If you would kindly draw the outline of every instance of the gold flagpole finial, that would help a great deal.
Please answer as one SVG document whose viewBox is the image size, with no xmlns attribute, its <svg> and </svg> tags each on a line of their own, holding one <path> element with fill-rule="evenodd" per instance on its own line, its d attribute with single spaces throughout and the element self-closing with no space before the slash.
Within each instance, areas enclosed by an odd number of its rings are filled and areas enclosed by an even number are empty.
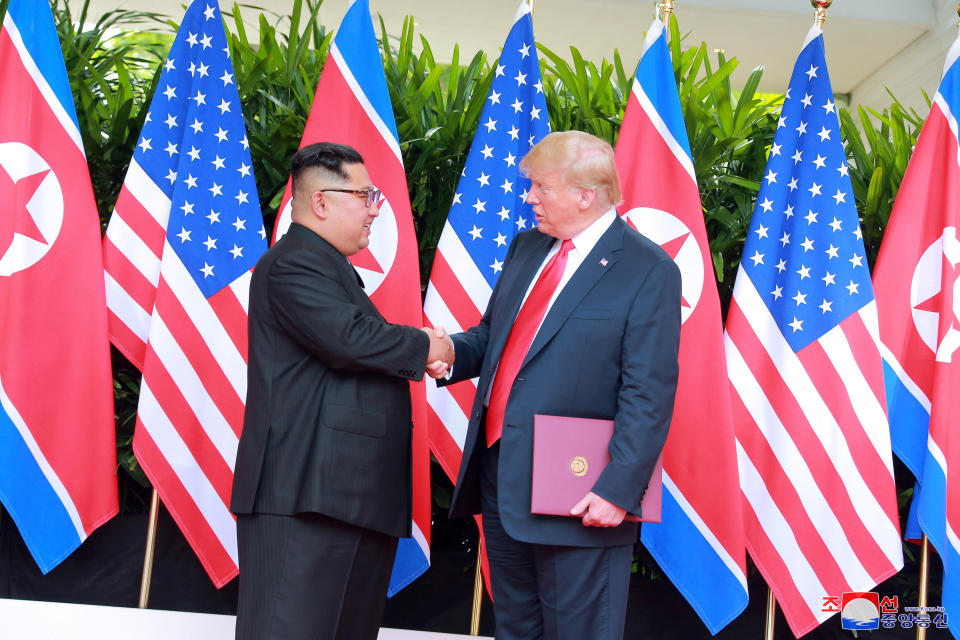
<svg viewBox="0 0 960 640">
<path fill-rule="evenodd" d="M 822 27 L 825 21 L 827 9 L 833 4 L 833 0 L 811 0 L 811 6 L 815 8 L 816 15 L 815 20 L 818 27 L 822 29 Z"/>
<path fill-rule="evenodd" d="M 656 5 L 659 12 L 660 20 L 665 23 L 669 23 L 670 16 L 673 12 L 674 8 L 674 0 L 661 0 Z"/>
</svg>

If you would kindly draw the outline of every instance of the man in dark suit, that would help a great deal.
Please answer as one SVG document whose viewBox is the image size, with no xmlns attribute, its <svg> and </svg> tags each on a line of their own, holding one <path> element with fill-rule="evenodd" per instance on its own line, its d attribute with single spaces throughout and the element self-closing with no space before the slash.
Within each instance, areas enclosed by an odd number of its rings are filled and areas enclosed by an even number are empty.
<svg viewBox="0 0 960 640">
<path fill-rule="evenodd" d="M 368 245 L 371 225 L 378 214 L 379 192 L 373 187 L 360 155 L 348 146 L 320 142 L 300 149 L 292 159 L 293 222 L 287 234 L 259 259 L 250 289 L 248 390 L 244 426 L 238 449 L 231 508 L 237 516 L 240 583 L 236 637 L 240 639 L 376 639 L 398 537 L 411 535 L 411 403 L 408 381 L 421 379 L 427 363 L 452 356 L 449 342 L 417 328 L 387 324 L 364 292 L 361 280 L 346 258 Z"/>
<path fill-rule="evenodd" d="M 480 325 L 453 337 L 457 359 L 447 383 L 480 376 L 450 514 L 482 513 L 489 560 L 498 640 L 569 639 L 622 639 L 633 546 L 639 525 L 623 521 L 627 513 L 639 514 L 641 499 L 667 435 L 676 389 L 680 327 L 680 272 L 664 251 L 629 227 L 616 213 L 620 192 L 611 145 L 586 133 L 572 131 L 550 134 L 531 150 L 520 165 L 532 182 L 527 197 L 539 226 L 515 236 Z M 533 421 L 536 414 L 614 419 L 614 434 L 608 446 L 612 461 L 568 517 L 531 515 Z M 431 376 L 444 373 L 444 367 L 430 367 Z"/>
</svg>

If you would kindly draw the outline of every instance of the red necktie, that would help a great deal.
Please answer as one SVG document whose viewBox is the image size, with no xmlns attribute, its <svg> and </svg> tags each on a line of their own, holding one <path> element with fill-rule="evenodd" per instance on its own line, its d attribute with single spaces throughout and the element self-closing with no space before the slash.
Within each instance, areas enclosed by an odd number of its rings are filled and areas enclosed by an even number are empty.
<svg viewBox="0 0 960 640">
<path fill-rule="evenodd" d="M 491 446 L 501 438 L 506 403 L 516 377 L 546 312 L 548 304 L 562 277 L 567 261 L 567 255 L 574 247 L 572 240 L 566 239 L 562 244 L 559 252 L 549 260 L 522 306 L 514 323 L 503 351 L 492 386 L 486 418 L 486 428 L 487 446 Z"/>
</svg>

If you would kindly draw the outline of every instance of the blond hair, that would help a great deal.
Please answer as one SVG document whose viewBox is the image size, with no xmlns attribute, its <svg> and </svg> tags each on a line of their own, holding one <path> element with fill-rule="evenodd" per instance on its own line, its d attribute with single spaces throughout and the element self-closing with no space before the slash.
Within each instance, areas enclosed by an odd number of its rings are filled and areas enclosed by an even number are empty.
<svg viewBox="0 0 960 640">
<path fill-rule="evenodd" d="M 567 183 L 578 188 L 606 192 L 610 205 L 618 205 L 622 201 L 619 178 L 615 166 L 613 149 L 609 143 L 593 135 L 580 131 L 551 132 L 532 148 L 520 163 L 520 168 L 527 176 L 545 171 L 562 170 L 564 179 Z"/>
</svg>

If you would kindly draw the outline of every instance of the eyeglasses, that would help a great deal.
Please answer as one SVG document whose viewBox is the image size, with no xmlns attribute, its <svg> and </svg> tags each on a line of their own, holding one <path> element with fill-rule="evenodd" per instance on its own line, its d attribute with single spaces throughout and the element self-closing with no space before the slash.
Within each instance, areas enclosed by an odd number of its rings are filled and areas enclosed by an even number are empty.
<svg viewBox="0 0 960 640">
<path fill-rule="evenodd" d="M 382 194 L 380 190 L 375 188 L 363 189 L 346 189 L 329 188 L 325 189 L 319 189 L 320 192 L 331 192 L 349 193 L 365 200 L 365 206 L 370 207 L 379 201 Z"/>
</svg>

